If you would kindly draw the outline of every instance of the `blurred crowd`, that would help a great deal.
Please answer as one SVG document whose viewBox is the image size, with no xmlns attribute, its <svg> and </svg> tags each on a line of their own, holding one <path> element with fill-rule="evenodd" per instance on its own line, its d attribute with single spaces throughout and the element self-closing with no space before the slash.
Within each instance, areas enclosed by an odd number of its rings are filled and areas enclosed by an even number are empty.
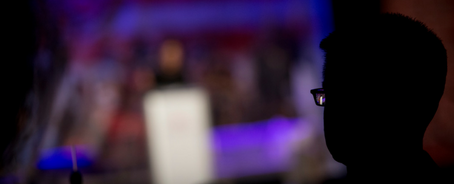
<svg viewBox="0 0 454 184">
<path fill-rule="evenodd" d="M 320 111 L 308 107 L 313 105 L 309 95 L 302 95 L 308 90 L 295 84 L 304 82 L 307 88 L 317 87 L 320 58 L 314 59 L 318 36 L 313 17 L 308 11 L 301 11 L 310 5 L 311 1 L 247 1 L 217 1 L 213 2 L 199 1 L 153 1 L 141 0 L 95 1 L 84 0 L 58 1 L 49 0 L 35 3 L 38 21 L 39 45 L 35 61 L 36 65 L 38 109 L 32 120 L 41 127 L 41 137 L 35 141 L 35 150 L 47 150 L 69 145 L 87 145 L 95 155 L 94 163 L 86 169 L 90 173 L 116 173 L 130 179 L 118 180 L 136 183 L 133 172 L 148 180 L 149 170 L 143 104 L 143 96 L 153 90 L 175 86 L 198 86 L 209 93 L 211 127 L 262 121 L 278 117 L 307 119 L 315 128 L 313 140 L 306 144 L 322 144 Z M 324 155 L 311 166 L 323 164 L 327 151 L 312 145 L 312 155 Z M 40 171 L 36 177 L 45 181 L 56 182 L 52 172 Z M 252 11 L 251 7 L 258 7 L 259 11 Z M 301 178 L 298 174 L 289 178 Z M 39 159 L 39 154 L 34 157 Z"/>
</svg>

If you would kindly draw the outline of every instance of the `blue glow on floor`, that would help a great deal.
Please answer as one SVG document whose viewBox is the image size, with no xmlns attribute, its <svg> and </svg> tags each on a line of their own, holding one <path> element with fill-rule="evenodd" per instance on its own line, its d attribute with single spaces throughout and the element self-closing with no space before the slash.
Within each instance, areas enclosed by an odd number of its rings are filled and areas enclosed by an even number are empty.
<svg viewBox="0 0 454 184">
<path fill-rule="evenodd" d="M 73 167 L 71 153 L 71 146 L 65 146 L 63 147 L 59 147 L 51 149 L 47 149 L 43 151 L 37 164 L 37 168 L 41 170 L 65 169 L 72 169 Z M 93 163 L 93 158 L 91 157 L 87 148 L 80 146 L 76 146 L 75 149 L 77 160 L 77 168 L 83 168 L 89 166 Z"/>
</svg>

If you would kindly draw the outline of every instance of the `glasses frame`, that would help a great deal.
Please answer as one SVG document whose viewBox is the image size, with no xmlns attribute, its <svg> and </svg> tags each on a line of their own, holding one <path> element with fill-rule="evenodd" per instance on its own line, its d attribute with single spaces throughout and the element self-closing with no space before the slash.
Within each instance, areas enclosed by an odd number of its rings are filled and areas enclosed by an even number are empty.
<svg viewBox="0 0 454 184">
<path fill-rule="evenodd" d="M 324 88 L 316 88 L 311 90 L 310 91 L 313 96 L 314 100 L 314 101 L 317 106 L 325 106 L 326 101 L 325 103 L 324 101 L 321 105 L 319 102 L 317 98 L 317 94 L 323 94 L 324 98 L 326 98 L 325 95 Z"/>
</svg>

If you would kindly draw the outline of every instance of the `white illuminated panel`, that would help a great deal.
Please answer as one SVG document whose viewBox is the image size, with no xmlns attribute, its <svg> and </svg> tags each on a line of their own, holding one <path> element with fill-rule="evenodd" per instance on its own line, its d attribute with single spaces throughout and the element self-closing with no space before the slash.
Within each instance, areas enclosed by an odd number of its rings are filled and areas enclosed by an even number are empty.
<svg viewBox="0 0 454 184">
<path fill-rule="evenodd" d="M 213 168 L 210 144 L 209 111 L 207 94 L 203 90 L 196 88 L 187 88 L 183 89 L 178 89 L 154 91 L 146 95 L 144 102 L 149 154 L 152 173 L 153 183 L 158 184 L 197 184 L 206 183 L 213 180 Z"/>
</svg>

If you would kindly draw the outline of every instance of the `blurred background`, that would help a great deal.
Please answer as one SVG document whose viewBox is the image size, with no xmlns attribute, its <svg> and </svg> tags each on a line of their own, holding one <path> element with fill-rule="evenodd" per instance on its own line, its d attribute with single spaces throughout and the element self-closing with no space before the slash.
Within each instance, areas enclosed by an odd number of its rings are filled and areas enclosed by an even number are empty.
<svg viewBox="0 0 454 184">
<path fill-rule="evenodd" d="M 209 145 L 210 183 L 241 184 L 245 183 L 310 184 L 341 182 L 345 174 L 344 166 L 334 161 L 327 150 L 323 136 L 323 108 L 316 106 L 308 90 L 321 87 L 321 70 L 323 63 L 323 53 L 318 47 L 321 40 L 337 27 L 341 27 L 351 22 L 360 24 L 365 15 L 383 12 L 398 12 L 423 22 L 441 38 L 448 52 L 448 74 L 445 92 L 436 115 L 426 132 L 424 148 L 446 172 L 452 172 L 454 164 L 454 80 L 453 72 L 454 28 L 454 2 L 447 0 L 376 0 L 358 3 L 323 0 L 97 0 L 31 0 L 6 6 L 14 12 L 4 16 L 6 33 L 4 71 L 1 78 L 5 85 L 2 96 L 7 100 L 19 96 L 14 89 L 21 88 L 31 82 L 26 78 L 32 75 L 31 92 L 25 94 L 25 108 L 20 108 L 19 121 L 6 121 L 2 131 L 7 152 L 2 157 L 9 161 L 1 164 L 0 183 L 69 183 L 69 175 L 73 167 L 70 146 L 74 146 L 78 167 L 83 176 L 84 183 L 156 183 L 154 173 L 162 168 L 153 168 L 153 150 L 158 148 L 149 145 L 153 138 L 149 130 L 154 128 L 144 106 L 146 95 L 169 89 L 196 88 L 204 92 L 208 103 L 206 127 Z M 4 110 L 5 115 L 17 113 Z"/>
</svg>

